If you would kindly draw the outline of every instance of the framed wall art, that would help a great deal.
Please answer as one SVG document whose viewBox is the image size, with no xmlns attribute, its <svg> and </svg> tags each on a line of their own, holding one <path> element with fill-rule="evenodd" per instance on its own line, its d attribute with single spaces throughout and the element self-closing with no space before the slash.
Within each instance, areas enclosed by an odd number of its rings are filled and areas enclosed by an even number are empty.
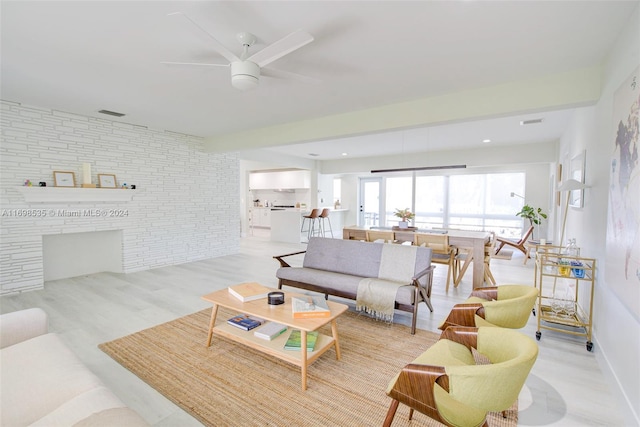
<svg viewBox="0 0 640 427">
<path fill-rule="evenodd" d="M 101 189 L 102 188 L 115 188 L 117 187 L 116 182 L 116 176 L 113 174 L 98 174 L 98 183 Z"/>
<path fill-rule="evenodd" d="M 75 187 L 75 176 L 74 172 L 66 171 L 53 171 L 54 183 L 54 187 Z"/>
</svg>

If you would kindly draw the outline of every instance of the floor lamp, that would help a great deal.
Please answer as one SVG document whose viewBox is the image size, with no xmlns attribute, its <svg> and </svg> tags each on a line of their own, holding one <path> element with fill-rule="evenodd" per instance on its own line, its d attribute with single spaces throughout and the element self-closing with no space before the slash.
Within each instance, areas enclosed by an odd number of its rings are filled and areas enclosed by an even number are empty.
<svg viewBox="0 0 640 427">
<path fill-rule="evenodd" d="M 567 193 L 566 203 L 564 211 L 564 215 L 562 224 L 560 241 L 559 242 L 559 246 L 562 246 L 564 238 L 569 203 L 571 195 L 571 191 L 577 190 L 581 190 L 589 187 L 588 186 L 574 179 L 568 179 L 561 184 L 556 191 L 562 192 L 566 191 Z"/>
</svg>

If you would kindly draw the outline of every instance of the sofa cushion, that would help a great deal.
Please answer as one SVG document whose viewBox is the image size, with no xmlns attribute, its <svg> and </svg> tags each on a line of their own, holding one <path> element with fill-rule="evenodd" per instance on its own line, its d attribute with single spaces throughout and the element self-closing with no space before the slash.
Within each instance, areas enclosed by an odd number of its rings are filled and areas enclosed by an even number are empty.
<svg viewBox="0 0 640 427">
<path fill-rule="evenodd" d="M 363 279 L 363 277 L 310 268 L 282 267 L 277 270 L 276 277 L 282 279 L 305 283 L 317 286 L 323 287 L 328 294 L 332 294 L 336 291 L 349 294 L 352 299 L 355 299 L 359 282 Z M 412 285 L 400 287 L 396 295 L 396 303 L 407 305 L 412 305 L 414 298 L 414 289 Z"/>
<path fill-rule="evenodd" d="M 321 270 L 327 270 L 340 273 L 363 277 L 377 278 L 379 272 L 382 249 L 383 244 L 374 244 L 367 242 L 316 237 L 309 240 L 303 263 L 303 267 L 313 268 Z"/>
<path fill-rule="evenodd" d="M 42 419 L 41 425 L 71 425 L 94 413 L 112 407 L 125 406 L 118 398 L 105 388 L 99 379 L 90 371 L 83 364 L 64 344 L 57 335 L 49 333 L 0 350 L 2 387 L 1 412 L 0 425 L 15 426 L 37 424 Z"/>
</svg>

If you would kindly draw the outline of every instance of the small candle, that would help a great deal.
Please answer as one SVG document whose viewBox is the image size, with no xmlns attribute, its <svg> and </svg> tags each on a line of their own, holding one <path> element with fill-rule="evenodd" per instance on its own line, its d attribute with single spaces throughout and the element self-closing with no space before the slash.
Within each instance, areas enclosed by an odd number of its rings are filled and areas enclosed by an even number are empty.
<svg viewBox="0 0 640 427">
<path fill-rule="evenodd" d="M 91 184 L 91 167 L 89 163 L 83 163 L 83 183 L 86 184 Z"/>
</svg>

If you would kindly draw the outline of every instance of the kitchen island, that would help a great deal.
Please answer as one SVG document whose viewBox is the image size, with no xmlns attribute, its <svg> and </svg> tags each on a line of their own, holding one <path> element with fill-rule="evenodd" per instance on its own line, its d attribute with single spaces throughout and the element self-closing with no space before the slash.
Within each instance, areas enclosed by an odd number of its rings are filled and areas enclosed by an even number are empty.
<svg viewBox="0 0 640 427">
<path fill-rule="evenodd" d="M 300 232 L 304 214 L 309 216 L 311 209 L 285 209 L 283 210 L 275 210 L 271 211 L 271 232 L 270 241 L 294 243 L 306 243 L 308 234 L 306 230 L 308 225 L 310 226 L 310 220 L 305 220 L 305 232 Z M 344 212 L 348 212 L 348 209 L 343 209 L 331 209 L 329 217 L 333 231 L 333 238 L 342 238 L 341 232 L 343 223 Z M 326 233 L 325 237 L 331 237 L 328 224 L 326 224 Z"/>
</svg>

